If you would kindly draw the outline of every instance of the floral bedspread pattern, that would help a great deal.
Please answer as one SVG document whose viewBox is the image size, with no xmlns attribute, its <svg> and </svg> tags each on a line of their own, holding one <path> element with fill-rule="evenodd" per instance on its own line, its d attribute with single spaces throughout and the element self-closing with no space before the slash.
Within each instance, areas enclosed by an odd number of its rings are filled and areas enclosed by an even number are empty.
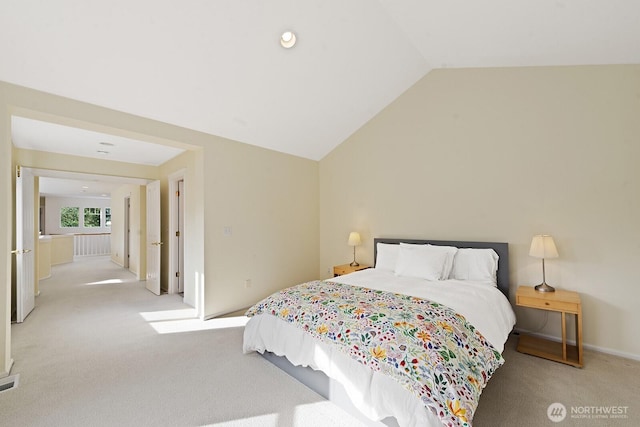
<svg viewBox="0 0 640 427">
<path fill-rule="evenodd" d="M 482 390 L 496 369 L 504 363 L 504 359 L 465 318 L 446 306 L 427 300 L 405 295 L 325 281 L 313 281 L 283 290 L 266 298 L 247 311 L 248 316 L 265 313 L 273 315 L 295 325 L 324 342 L 337 344 L 343 352 L 372 369 L 389 375 L 419 397 L 424 405 L 441 419 L 445 426 L 470 426 Z"/>
</svg>

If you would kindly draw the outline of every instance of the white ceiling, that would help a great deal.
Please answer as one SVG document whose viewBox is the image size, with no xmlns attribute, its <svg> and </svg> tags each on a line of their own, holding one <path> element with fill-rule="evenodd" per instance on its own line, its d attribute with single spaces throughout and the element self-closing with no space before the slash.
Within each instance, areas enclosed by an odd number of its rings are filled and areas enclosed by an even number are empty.
<svg viewBox="0 0 640 427">
<path fill-rule="evenodd" d="M 320 159 L 432 69 L 446 67 L 494 67 L 640 63 L 640 0 L 493 0 L 476 1 L 394 0 L 194 0 L 179 2 L 172 0 L 53 0 L 1 0 L 0 5 L 0 80 L 310 159 Z M 288 51 L 280 47 L 279 36 L 287 28 L 297 32 L 298 44 Z M 30 131 L 23 129 L 25 141 Z"/>
<path fill-rule="evenodd" d="M 126 184 L 145 185 L 149 182 L 143 179 L 89 174 L 50 170 L 38 169 L 32 169 L 33 174 L 39 177 L 39 187 L 40 195 L 44 197 L 72 197 L 95 198 L 110 198 L 111 192 L 116 188 Z"/>
<path fill-rule="evenodd" d="M 12 140 L 15 146 L 23 149 L 43 151 L 70 155 L 146 165 L 158 166 L 183 152 L 183 149 L 113 135 L 101 132 L 92 131 L 12 115 L 11 122 Z"/>
<path fill-rule="evenodd" d="M 92 158 L 146 165 L 158 166 L 183 152 L 185 149 L 93 131 L 16 116 L 11 116 L 12 141 L 16 147 L 29 150 L 34 150 Z M 46 197 L 87 197 L 110 198 L 113 189 L 126 183 L 146 184 L 146 181 L 108 176 L 83 174 L 44 170 L 38 170 L 40 194 Z"/>
</svg>

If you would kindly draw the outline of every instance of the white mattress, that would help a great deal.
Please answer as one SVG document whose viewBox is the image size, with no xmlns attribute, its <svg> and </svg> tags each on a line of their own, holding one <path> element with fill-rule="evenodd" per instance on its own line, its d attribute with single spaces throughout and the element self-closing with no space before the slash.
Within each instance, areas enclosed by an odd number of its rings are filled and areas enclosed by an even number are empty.
<svg viewBox="0 0 640 427">
<path fill-rule="evenodd" d="M 300 329 L 274 316 L 264 314 L 251 317 L 245 328 L 243 349 L 245 353 L 256 351 L 260 352 L 269 351 L 279 356 L 285 356 L 294 365 L 306 366 L 323 371 L 326 375 L 342 384 L 355 407 L 371 420 L 381 420 L 389 416 L 395 417 L 401 426 L 442 426 L 440 420 L 426 409 L 417 397 L 394 380 L 359 363 L 332 346 L 317 341 Z M 483 335 L 498 351 L 502 352 L 507 338 L 515 323 L 515 315 L 509 302 L 497 288 L 489 283 L 450 280 L 437 282 L 395 276 L 390 270 L 368 269 L 327 280 L 353 285 L 406 294 L 435 301 L 448 306 L 461 314 L 479 330 Z"/>
</svg>

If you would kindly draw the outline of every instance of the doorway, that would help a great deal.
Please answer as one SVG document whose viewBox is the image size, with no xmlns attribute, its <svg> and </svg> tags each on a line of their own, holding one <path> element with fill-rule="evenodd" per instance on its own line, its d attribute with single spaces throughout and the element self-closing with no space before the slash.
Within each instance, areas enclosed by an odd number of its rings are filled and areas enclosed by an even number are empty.
<svg viewBox="0 0 640 427">
<path fill-rule="evenodd" d="M 125 197 L 124 202 L 124 224 L 123 228 L 124 234 L 123 240 L 124 244 L 123 255 L 123 267 L 129 270 L 130 266 L 130 247 L 132 246 L 131 237 L 130 226 L 131 206 L 130 197 Z"/>
<path fill-rule="evenodd" d="M 178 229 L 176 233 L 177 241 L 177 260 L 176 260 L 178 268 L 177 280 L 178 284 L 178 293 L 184 294 L 184 237 L 184 180 L 180 180 L 178 183 L 178 190 L 177 194 L 178 204 Z"/>
<path fill-rule="evenodd" d="M 144 135 L 121 129 L 110 128 L 66 117 L 44 116 L 37 111 L 20 110 L 19 114 L 14 112 L 11 116 L 11 129 L 14 144 L 19 151 L 35 149 L 27 144 L 24 136 L 38 130 L 40 135 L 63 135 L 65 140 L 84 146 L 81 142 L 88 140 L 97 141 L 101 148 L 100 154 L 87 154 L 86 157 L 100 159 L 91 164 L 97 171 L 88 173 L 77 170 L 60 171 L 48 168 L 47 158 L 32 167 L 38 167 L 38 176 L 71 181 L 88 180 L 92 197 L 99 197 L 113 190 L 93 191 L 94 186 L 103 183 L 119 183 L 146 185 L 149 180 L 145 178 L 134 178 L 101 174 L 103 156 L 108 155 L 110 160 L 118 160 L 128 164 L 132 176 L 138 176 L 137 164 L 159 166 L 169 158 L 192 151 L 200 153 L 200 148 Z M 169 293 L 183 293 L 184 301 L 193 306 L 201 304 L 200 276 L 191 277 L 184 274 L 185 269 L 193 272 L 192 260 L 201 263 L 202 249 L 195 251 L 195 258 L 185 259 L 184 252 L 194 253 L 189 244 L 187 236 L 194 226 L 200 228 L 202 224 L 192 225 L 184 218 L 190 202 L 186 198 L 193 183 L 199 188 L 200 176 L 189 178 L 188 167 L 184 167 L 168 177 L 168 184 L 173 187 L 171 193 L 180 195 L 174 199 L 170 196 L 165 199 L 171 210 L 171 217 L 167 216 L 165 224 L 174 228 L 167 237 L 168 242 L 161 255 L 166 266 L 162 273 L 162 277 L 170 270 L 165 284 Z M 146 225 L 144 219 L 138 217 L 137 193 L 124 203 L 125 193 L 112 200 L 127 222 L 112 230 L 112 236 L 120 240 L 114 248 L 114 261 L 131 271 L 144 275 L 148 267 L 141 257 L 140 245 L 147 242 L 139 232 L 139 221 Z M 44 137 L 37 149 L 46 152 L 55 145 L 54 141 Z M 78 150 L 68 150 L 58 154 L 77 156 Z M 68 190 L 84 192 L 74 185 Z M 187 159 L 186 164 L 190 165 L 191 159 Z M 84 169 L 84 165 L 79 165 L 79 169 Z M 199 204 L 196 209 L 203 209 Z M 192 215 L 193 210 L 186 214 Z"/>
<path fill-rule="evenodd" d="M 169 278 L 168 293 L 178 293 L 184 296 L 184 257 L 185 235 L 185 201 L 186 197 L 185 174 L 185 170 L 180 170 L 168 176 L 169 186 L 169 234 L 170 238 L 169 251 Z"/>
</svg>

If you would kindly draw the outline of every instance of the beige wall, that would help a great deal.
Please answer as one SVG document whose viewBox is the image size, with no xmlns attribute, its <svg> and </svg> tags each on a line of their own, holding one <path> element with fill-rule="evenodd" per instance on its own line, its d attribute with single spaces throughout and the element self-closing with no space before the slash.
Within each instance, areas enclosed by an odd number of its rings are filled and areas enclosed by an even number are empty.
<svg viewBox="0 0 640 427">
<path fill-rule="evenodd" d="M 37 257 L 38 261 L 38 280 L 46 279 L 51 277 L 51 246 L 52 240 L 51 236 L 39 236 L 38 255 Z"/>
<path fill-rule="evenodd" d="M 274 290 L 317 277 L 319 253 L 318 163 L 154 121 L 0 82 L 0 198 L 9 209 L 0 209 L 0 246 L 7 249 L 4 261 L 0 261 L 0 277 L 6 276 L 6 287 L 0 287 L 0 377 L 8 371 L 11 358 L 9 311 L 11 262 L 8 254 L 12 232 L 12 208 L 10 115 L 14 114 L 97 131 L 107 131 L 126 137 L 186 148 L 191 153 L 179 167 L 187 167 L 185 278 L 190 284 L 195 303 L 200 304 L 201 316 L 208 317 L 237 310 L 245 307 Z M 178 165 L 153 167 L 114 162 L 79 161 L 68 156 L 17 150 L 22 164 L 43 168 L 138 178 L 166 180 Z M 233 234 L 229 237 L 223 236 L 223 226 L 232 226 Z M 250 288 L 243 287 L 246 279 L 253 280 Z M 163 195 L 163 207 L 167 204 Z"/>
<path fill-rule="evenodd" d="M 55 265 L 73 262 L 74 258 L 74 239 L 73 235 L 55 235 L 51 237 L 51 258 L 50 256 L 51 265 Z"/>
<path fill-rule="evenodd" d="M 373 262 L 373 237 L 409 237 L 442 239 L 504 241 L 510 244 L 512 295 L 518 285 L 541 282 L 541 262 L 527 255 L 532 235 L 545 232 L 554 236 L 561 258 L 547 261 L 547 281 L 556 287 L 581 292 L 583 304 L 585 344 L 615 353 L 640 358 L 640 339 L 635 328 L 640 324 L 638 273 L 640 249 L 640 66 L 590 67 L 438 70 L 430 73 L 320 162 L 320 273 L 326 276 L 330 266 L 350 261 L 352 254 L 346 243 L 349 230 L 361 231 L 365 242 L 357 254 L 362 261 Z M 544 314 L 531 309 L 516 309 L 519 329 L 536 330 L 544 323 Z M 559 336 L 559 318 L 551 314 L 542 334 Z"/>
<path fill-rule="evenodd" d="M 318 162 L 303 159 L 241 144 L 225 141 L 204 152 L 206 193 L 210 196 L 204 198 L 205 205 L 207 237 L 205 245 L 209 273 L 205 277 L 207 285 L 204 297 L 208 315 L 217 315 L 252 305 L 256 300 L 284 287 L 317 278 L 319 251 L 318 229 L 319 225 Z M 231 227 L 232 236 L 224 236 L 224 227 Z M 245 288 L 245 280 L 251 280 L 251 288 Z"/>
</svg>

